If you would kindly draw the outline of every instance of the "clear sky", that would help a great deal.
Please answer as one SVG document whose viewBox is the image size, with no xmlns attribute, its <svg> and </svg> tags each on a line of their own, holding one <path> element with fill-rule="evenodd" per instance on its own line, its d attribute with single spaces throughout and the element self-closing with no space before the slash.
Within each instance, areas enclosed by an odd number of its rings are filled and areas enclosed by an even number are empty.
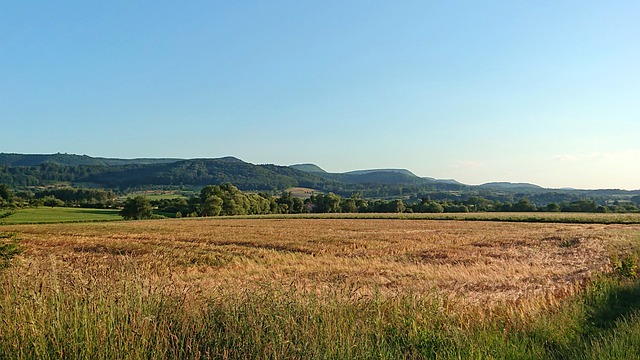
<svg viewBox="0 0 640 360">
<path fill-rule="evenodd" d="M 33 153 L 63 152 L 105 157 L 218 157 L 231 155 L 253 163 L 314 163 L 331 172 L 371 168 L 406 168 L 419 175 L 454 179 L 471 185 L 492 181 L 530 182 L 547 187 L 640 189 L 640 1 L 631 1 L 187 1 L 32 1 L 0 1 L 0 152 Z"/>
</svg>

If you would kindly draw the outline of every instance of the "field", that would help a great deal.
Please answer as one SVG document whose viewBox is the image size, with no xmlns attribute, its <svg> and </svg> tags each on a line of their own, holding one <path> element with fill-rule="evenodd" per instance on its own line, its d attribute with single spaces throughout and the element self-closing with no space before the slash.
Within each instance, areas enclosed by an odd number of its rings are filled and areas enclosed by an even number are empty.
<svg viewBox="0 0 640 360">
<path fill-rule="evenodd" d="M 300 187 L 294 187 L 287 189 L 287 191 L 292 193 L 291 194 L 296 197 L 303 198 L 308 198 L 312 195 L 316 195 L 324 193 L 315 189 Z"/>
<path fill-rule="evenodd" d="M 185 194 L 185 192 L 174 191 L 170 190 L 151 190 L 147 191 L 140 191 L 131 193 L 126 196 L 123 196 L 117 199 L 120 201 L 124 201 L 127 197 L 143 196 L 149 200 L 149 201 L 182 198 L 189 198 Z"/>
<path fill-rule="evenodd" d="M 7 224 L 20 224 L 74 222 L 108 221 L 119 220 L 123 218 L 119 215 L 118 210 L 106 209 L 67 208 L 61 207 L 40 207 L 38 208 L 30 208 L 20 209 L 8 217 L 2 220 Z"/>
<path fill-rule="evenodd" d="M 5 326 L 0 336 L 0 358 L 456 358 L 625 358 L 640 351 L 640 291 L 634 278 L 640 239 L 640 224 L 590 224 L 392 219 L 209 218 L 119 222 L 3 226 L 6 242 L 16 237 L 22 250 L 3 271 L 0 280 L 0 322 Z"/>
<path fill-rule="evenodd" d="M 279 215 L 275 214 L 256 216 L 248 216 L 244 218 L 285 219 L 393 219 L 418 220 L 445 220 L 478 221 L 521 222 L 544 223 L 564 223 L 587 224 L 640 224 L 640 213 L 607 213 L 603 214 L 595 213 L 545 212 L 479 212 L 477 213 L 353 213 L 291 214 Z"/>
</svg>

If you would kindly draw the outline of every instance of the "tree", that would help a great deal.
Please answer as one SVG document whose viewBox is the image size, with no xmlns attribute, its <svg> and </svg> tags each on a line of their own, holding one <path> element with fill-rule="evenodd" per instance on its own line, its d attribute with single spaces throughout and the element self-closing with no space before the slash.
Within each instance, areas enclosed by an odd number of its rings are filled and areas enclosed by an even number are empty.
<svg viewBox="0 0 640 360">
<path fill-rule="evenodd" d="M 200 216 L 219 216 L 222 210 L 223 200 L 219 197 L 215 195 L 212 195 L 205 199 L 202 205 L 200 212 Z"/>
<path fill-rule="evenodd" d="M 151 218 L 153 214 L 152 207 L 148 199 L 143 196 L 138 195 L 133 198 L 129 198 L 125 201 L 123 209 L 120 211 L 120 215 L 127 220 L 135 220 L 146 219 Z"/>
<path fill-rule="evenodd" d="M 13 197 L 13 193 L 11 189 L 5 184 L 0 184 L 0 200 L 10 201 Z"/>
<path fill-rule="evenodd" d="M 516 203 L 512 205 L 511 211 L 522 212 L 531 212 L 536 211 L 536 207 L 530 200 L 526 198 L 522 198 Z"/>
<path fill-rule="evenodd" d="M 65 205 L 64 201 L 58 199 L 54 196 L 47 196 L 43 198 L 42 197 L 42 201 L 44 206 L 55 207 L 61 207 Z"/>
<path fill-rule="evenodd" d="M 347 199 L 343 199 L 341 206 L 343 214 L 344 213 L 354 213 L 358 211 L 357 205 L 356 204 L 356 200 L 353 198 L 349 198 Z"/>
<path fill-rule="evenodd" d="M 444 207 L 440 204 L 434 201 L 429 201 L 426 205 L 426 212 L 433 213 L 443 213 L 444 211 Z"/>
<path fill-rule="evenodd" d="M 9 187 L 5 184 L 0 184 L 0 208 L 5 207 L 11 205 L 13 198 L 13 193 Z"/>
<path fill-rule="evenodd" d="M 561 210 L 560 205 L 556 203 L 548 203 L 546 206 L 547 211 L 550 212 L 560 212 Z"/>
<path fill-rule="evenodd" d="M 486 211 L 490 210 L 492 205 L 492 201 L 489 200 L 479 196 L 470 196 L 468 200 L 465 203 L 468 207 L 470 210 L 478 212 Z"/>
<path fill-rule="evenodd" d="M 403 201 L 398 199 L 394 203 L 394 212 L 399 213 L 400 213 L 404 212 L 405 208 L 405 205 Z"/>
</svg>

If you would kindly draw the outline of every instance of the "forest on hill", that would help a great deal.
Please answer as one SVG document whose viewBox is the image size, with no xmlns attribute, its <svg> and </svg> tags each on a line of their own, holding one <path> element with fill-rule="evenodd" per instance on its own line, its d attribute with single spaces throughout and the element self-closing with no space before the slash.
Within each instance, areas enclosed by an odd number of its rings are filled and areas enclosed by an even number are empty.
<svg viewBox="0 0 640 360">
<path fill-rule="evenodd" d="M 268 164 L 256 165 L 231 157 L 211 159 L 119 159 L 95 158 L 84 155 L 61 154 L 41 155 L 13 154 L 0 154 L 0 184 L 4 184 L 17 191 L 31 192 L 45 188 L 65 186 L 80 188 L 104 189 L 119 194 L 148 189 L 173 189 L 197 191 L 205 186 L 231 183 L 242 191 L 261 192 L 275 195 L 293 187 L 301 187 L 313 189 L 321 193 L 333 193 L 345 198 L 356 195 L 362 198 L 390 200 L 401 199 L 410 203 L 419 203 L 424 199 L 436 201 L 465 201 L 474 196 L 478 196 L 490 201 L 513 204 L 524 198 L 536 206 L 545 206 L 550 203 L 560 204 L 589 199 L 600 205 L 620 205 L 631 204 L 640 194 L 640 190 L 632 191 L 611 189 L 599 190 L 547 189 L 533 184 L 491 183 L 475 186 L 466 185 L 453 180 L 442 180 L 420 177 L 405 169 L 381 169 L 361 170 L 342 173 L 330 173 L 313 164 L 304 164 L 285 166 Z"/>
</svg>

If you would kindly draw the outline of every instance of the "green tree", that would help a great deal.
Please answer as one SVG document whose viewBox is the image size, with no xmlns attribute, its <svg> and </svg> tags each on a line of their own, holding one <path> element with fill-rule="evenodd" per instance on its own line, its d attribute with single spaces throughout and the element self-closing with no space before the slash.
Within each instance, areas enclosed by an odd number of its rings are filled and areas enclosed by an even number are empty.
<svg viewBox="0 0 640 360">
<path fill-rule="evenodd" d="M 3 200 L 8 202 L 12 200 L 13 196 L 13 193 L 9 186 L 5 184 L 0 184 L 0 201 L 2 201 Z"/>
<path fill-rule="evenodd" d="M 434 201 L 429 201 L 426 207 L 426 212 L 433 213 L 443 213 L 444 211 L 444 207 L 440 204 L 439 203 Z"/>
<path fill-rule="evenodd" d="M 405 211 L 405 205 L 403 201 L 399 199 L 394 202 L 394 212 L 399 213 L 401 213 Z"/>
<path fill-rule="evenodd" d="M 556 203 L 548 203 L 546 206 L 546 210 L 549 212 L 560 212 L 561 210 L 560 205 Z"/>
<path fill-rule="evenodd" d="M 124 204 L 123 208 L 120 212 L 120 214 L 124 219 L 129 220 L 134 220 L 147 219 L 152 217 L 153 213 L 153 209 L 149 201 L 146 197 L 138 195 L 133 198 L 127 198 Z"/>
<path fill-rule="evenodd" d="M 200 216 L 219 216 L 222 211 L 223 200 L 219 197 L 215 195 L 211 195 L 203 201 L 200 211 Z"/>
<path fill-rule="evenodd" d="M 526 198 L 522 198 L 516 203 L 512 205 L 511 211 L 522 212 L 529 212 L 536 211 L 536 207 L 530 200 Z"/>
<path fill-rule="evenodd" d="M 488 211 L 491 210 L 492 205 L 492 201 L 489 200 L 479 196 L 470 196 L 468 200 L 465 203 L 471 211 L 478 212 Z"/>
<path fill-rule="evenodd" d="M 283 191 L 280 196 L 276 201 L 279 205 L 280 212 L 283 213 L 288 213 L 293 212 L 294 202 L 294 198 L 291 192 L 285 191 Z"/>
<path fill-rule="evenodd" d="M 47 196 L 43 198 L 42 197 L 42 201 L 44 206 L 55 207 L 61 207 L 65 205 L 64 201 L 58 199 L 54 196 Z"/>
<path fill-rule="evenodd" d="M 343 214 L 344 213 L 354 213 L 358 211 L 358 208 L 356 204 L 356 200 L 353 198 L 346 198 L 348 199 L 343 199 L 341 206 Z"/>
</svg>

